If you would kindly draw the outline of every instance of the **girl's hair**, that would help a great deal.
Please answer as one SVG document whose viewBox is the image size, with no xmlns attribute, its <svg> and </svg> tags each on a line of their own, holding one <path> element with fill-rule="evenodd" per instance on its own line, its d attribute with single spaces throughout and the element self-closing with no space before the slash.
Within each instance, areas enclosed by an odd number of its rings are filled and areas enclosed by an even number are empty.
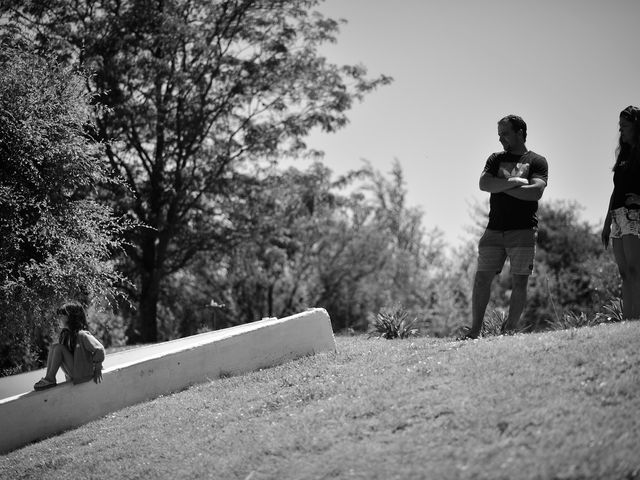
<svg viewBox="0 0 640 480">
<path fill-rule="evenodd" d="M 619 139 L 618 146 L 616 150 L 616 161 L 613 168 L 614 172 L 618 167 L 624 167 L 631 166 L 635 168 L 640 167 L 640 109 L 633 106 L 629 106 L 620 113 L 620 119 L 625 119 L 633 123 L 633 136 L 631 144 L 623 142 L 621 136 Z"/>
<path fill-rule="evenodd" d="M 82 330 L 87 328 L 87 321 L 84 309 L 80 303 L 74 302 L 68 302 L 61 306 L 55 313 L 65 315 L 67 318 L 67 324 L 69 328 L 68 348 L 73 352 L 74 351 L 77 338 L 78 331 Z"/>
<path fill-rule="evenodd" d="M 85 329 L 87 325 L 86 315 L 84 309 L 81 304 L 74 302 L 65 303 L 65 304 L 57 310 L 57 314 L 61 314 L 66 316 L 68 320 L 68 326 L 71 331 L 76 333 L 80 330 Z"/>
</svg>

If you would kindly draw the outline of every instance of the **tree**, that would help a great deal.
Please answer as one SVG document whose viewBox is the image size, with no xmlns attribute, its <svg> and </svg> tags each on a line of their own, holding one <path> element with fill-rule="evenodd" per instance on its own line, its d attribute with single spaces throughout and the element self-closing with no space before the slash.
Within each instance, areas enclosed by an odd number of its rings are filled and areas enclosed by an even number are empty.
<svg viewBox="0 0 640 480">
<path fill-rule="evenodd" d="M 361 311 L 347 319 L 342 313 L 357 304 L 339 293 L 350 289 L 359 291 L 363 279 L 377 272 L 387 255 L 383 240 L 385 232 L 371 224 L 372 216 L 361 195 L 348 195 L 342 190 L 363 176 L 361 171 L 336 179 L 332 178 L 331 171 L 320 163 L 314 163 L 309 169 L 302 171 L 292 167 L 285 170 L 275 168 L 245 183 L 237 193 L 238 211 L 243 212 L 252 221 L 224 258 L 209 259 L 205 253 L 190 269 L 191 276 L 181 275 L 182 294 L 191 294 L 194 302 L 177 301 L 171 302 L 181 312 L 174 319 L 187 313 L 178 305 L 200 305 L 202 313 L 215 315 L 215 329 L 271 316 L 281 317 L 314 306 L 326 307 L 337 330 L 356 323 L 366 324 L 366 314 Z M 225 308 L 202 312 L 202 307 L 211 299 Z M 207 323 L 194 314 L 191 329 Z M 361 209 L 369 212 L 365 217 L 359 217 L 357 213 Z"/>
<path fill-rule="evenodd" d="M 0 46 L 0 334 L 1 368 L 6 371 L 26 369 L 33 363 L 32 353 L 37 329 L 48 330 L 52 311 L 61 300 L 72 298 L 87 302 L 98 297 L 113 297 L 116 285 L 122 280 L 108 260 L 120 243 L 115 238 L 125 226 L 114 219 L 109 208 L 86 198 L 87 192 L 105 177 L 97 146 L 87 133 L 92 110 L 84 86 L 85 78 L 71 70 L 4 41 Z"/>
<path fill-rule="evenodd" d="M 224 248 L 239 225 L 233 223 L 225 201 L 232 197 L 239 173 L 246 173 L 262 159 L 276 160 L 284 155 L 299 154 L 306 148 L 302 138 L 315 126 L 330 132 L 346 124 L 346 111 L 368 91 L 391 80 L 386 76 L 368 80 L 364 67 L 330 65 L 316 50 L 323 42 L 334 41 L 338 23 L 312 11 L 318 0 L 127 0 L 41 1 L 6 0 L 10 21 L 69 60 L 94 72 L 86 87 L 96 95 L 96 100 L 107 107 L 96 116 L 101 140 L 110 141 L 105 151 L 113 169 L 125 177 L 128 189 L 115 192 L 120 212 L 128 212 L 150 228 L 137 230 L 128 252 L 139 288 L 139 322 L 132 338 L 153 342 L 157 337 L 157 310 L 162 280 L 188 266 L 200 252 Z"/>
<path fill-rule="evenodd" d="M 442 249 L 437 230 L 426 235 L 422 223 L 422 211 L 406 206 L 406 190 L 400 164 L 396 161 L 388 178 L 368 165 L 344 177 L 332 179 L 330 170 L 317 163 L 304 173 L 294 169 L 276 173 L 259 183 L 265 189 L 254 199 L 256 229 L 251 238 L 239 245 L 227 272 L 230 279 L 237 279 L 225 303 L 241 306 L 250 318 L 275 315 L 279 316 L 307 307 L 322 306 L 329 311 L 334 329 L 366 329 L 369 317 L 388 304 L 401 303 L 415 315 L 427 308 L 431 299 L 431 280 L 442 261 Z"/>
<path fill-rule="evenodd" d="M 190 268 L 171 277 L 163 291 L 164 305 L 171 305 L 171 311 L 163 311 L 161 326 L 183 334 L 190 334 L 204 328 L 220 328 L 272 316 L 282 317 L 312 307 L 322 306 L 328 310 L 335 330 L 365 330 L 369 319 L 384 306 L 400 303 L 413 315 L 429 320 L 438 315 L 435 320 L 441 333 L 452 329 L 453 313 L 443 322 L 440 307 L 453 295 L 456 302 L 461 301 L 455 292 L 436 289 L 447 271 L 440 237 L 437 231 L 425 233 L 421 224 L 422 216 L 418 209 L 407 207 L 405 186 L 400 165 L 396 162 L 390 176 L 382 175 L 369 166 L 337 178 L 322 163 L 315 163 L 305 170 L 276 168 L 245 184 L 237 199 L 242 204 L 238 209 L 254 220 L 245 237 L 236 243 L 225 258 L 209 258 L 205 253 Z"/>
</svg>

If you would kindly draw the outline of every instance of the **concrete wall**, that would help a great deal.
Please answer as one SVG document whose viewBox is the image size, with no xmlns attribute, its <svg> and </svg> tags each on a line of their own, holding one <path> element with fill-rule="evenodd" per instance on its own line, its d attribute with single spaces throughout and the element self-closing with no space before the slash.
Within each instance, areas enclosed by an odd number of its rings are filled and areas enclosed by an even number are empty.
<svg viewBox="0 0 640 480">
<path fill-rule="evenodd" d="M 270 319 L 124 352 L 108 357 L 103 374 L 103 382 L 97 385 L 92 382 L 76 385 L 66 382 L 47 390 L 37 392 L 32 390 L 0 400 L 0 452 L 7 452 L 33 441 L 83 424 L 118 409 L 225 375 L 233 375 L 279 364 L 289 360 L 323 351 L 335 351 L 335 343 L 328 314 L 324 309 L 313 309 L 302 313 L 281 319 Z M 32 389 L 33 381 L 27 388 Z"/>
</svg>

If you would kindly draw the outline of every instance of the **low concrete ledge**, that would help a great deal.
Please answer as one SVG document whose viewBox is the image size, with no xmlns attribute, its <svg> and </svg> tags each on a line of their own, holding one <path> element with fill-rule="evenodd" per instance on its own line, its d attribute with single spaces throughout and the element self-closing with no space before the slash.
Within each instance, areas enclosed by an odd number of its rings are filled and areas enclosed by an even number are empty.
<svg viewBox="0 0 640 480">
<path fill-rule="evenodd" d="M 33 384 L 42 374 L 31 375 L 27 388 L 16 386 L 21 383 L 12 381 L 11 388 L 1 388 L 4 379 L 0 379 L 0 393 L 21 388 L 23 393 L 0 399 L 0 452 L 7 452 L 39 439 L 76 427 L 113 411 L 225 375 L 233 375 L 276 365 L 286 361 L 324 351 L 335 351 L 336 347 L 329 317 L 325 309 L 312 309 L 302 313 L 281 319 L 268 319 L 186 338 L 108 355 L 103 372 L 103 382 L 97 385 L 92 382 L 76 385 L 66 382 L 50 389 L 38 392 L 31 390 Z"/>
</svg>

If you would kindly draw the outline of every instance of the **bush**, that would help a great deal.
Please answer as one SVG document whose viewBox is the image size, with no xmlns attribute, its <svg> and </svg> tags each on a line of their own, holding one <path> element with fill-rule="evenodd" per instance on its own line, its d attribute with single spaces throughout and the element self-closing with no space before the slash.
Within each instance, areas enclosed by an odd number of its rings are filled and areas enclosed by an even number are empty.
<svg viewBox="0 0 640 480">
<path fill-rule="evenodd" d="M 371 331 L 369 337 L 375 336 L 380 338 L 393 339 L 398 338 L 402 339 L 418 335 L 418 329 L 413 327 L 417 319 L 408 320 L 408 313 L 401 305 L 397 305 L 390 308 L 383 308 L 378 314 L 373 322 Z"/>
<path fill-rule="evenodd" d="M 505 311 L 500 309 L 491 310 L 484 320 L 481 331 L 481 337 L 493 336 L 497 336 L 502 334 L 502 327 L 506 321 L 507 315 Z"/>
<path fill-rule="evenodd" d="M 127 321 L 122 315 L 114 313 L 109 306 L 92 304 L 87 310 L 88 329 L 102 343 L 105 348 L 121 347 L 127 344 L 126 330 L 127 326 Z"/>
<path fill-rule="evenodd" d="M 118 293 L 117 286 L 123 280 L 108 259 L 120 248 L 119 235 L 125 226 L 113 217 L 110 209 L 89 198 L 97 185 L 107 180 L 106 168 L 100 158 L 100 146 L 89 137 L 90 126 L 91 100 L 83 91 L 86 79 L 81 75 L 15 45 L 0 42 L 0 353 L 0 372 L 25 371 L 37 365 L 37 358 L 46 346 L 46 338 L 53 323 L 53 312 L 62 302 L 72 299 L 88 304 L 95 298 L 115 297 Z"/>
<path fill-rule="evenodd" d="M 606 312 L 599 312 L 595 315 L 601 319 L 600 323 L 611 322 L 620 322 L 624 320 L 623 312 L 622 299 L 617 296 L 609 301 L 610 302 L 602 307 Z"/>
<path fill-rule="evenodd" d="M 599 323 L 596 316 L 590 318 L 583 312 L 576 313 L 576 312 L 569 311 L 554 319 L 551 323 L 551 329 L 556 330 L 560 330 L 593 326 Z"/>
<path fill-rule="evenodd" d="M 557 330 L 593 326 L 604 323 L 618 322 L 623 321 L 622 306 L 622 302 L 620 298 L 615 298 L 610 300 L 608 304 L 601 307 L 606 311 L 597 313 L 591 317 L 584 312 L 577 313 L 572 311 L 564 312 L 561 316 L 557 316 L 551 323 L 551 328 Z"/>
</svg>

